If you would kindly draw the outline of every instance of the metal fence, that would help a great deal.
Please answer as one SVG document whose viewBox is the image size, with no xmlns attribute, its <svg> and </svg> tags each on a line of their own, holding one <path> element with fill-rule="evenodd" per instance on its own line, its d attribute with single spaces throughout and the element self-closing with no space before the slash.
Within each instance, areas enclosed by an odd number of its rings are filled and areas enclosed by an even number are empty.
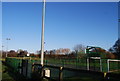
<svg viewBox="0 0 120 81">
<path fill-rule="evenodd" d="M 102 72 L 101 73 L 100 66 L 100 60 L 94 59 L 89 59 L 89 69 L 88 71 L 87 64 L 87 60 L 86 58 L 84 59 L 50 59 L 44 60 L 44 64 L 45 64 L 44 68 L 46 69 L 47 67 L 50 71 L 50 77 L 53 79 L 60 80 L 62 76 L 62 79 L 68 79 L 72 77 L 74 78 L 83 77 L 83 78 L 86 77 L 90 79 L 94 78 L 98 81 L 100 81 L 97 79 L 104 79 L 102 78 L 105 72 L 106 74 L 108 71 L 108 69 L 111 70 L 117 70 L 117 72 L 120 68 L 120 63 L 116 62 L 110 63 L 109 61 L 109 68 L 108 67 L 108 60 L 110 59 L 101 59 Z M 16 72 L 17 72 L 28 78 L 32 78 L 33 76 L 37 78 L 41 75 L 41 71 L 40 60 L 31 59 L 27 58 L 6 58 L 6 63 L 9 67 L 13 68 L 13 71 Z M 102 76 L 95 76 L 98 78 L 96 78 L 93 76 L 94 75 L 95 74 L 94 73 L 99 73 L 97 74 Z M 64 69 L 59 69 L 62 67 Z M 90 74 L 93 73 L 92 75 Z"/>
</svg>

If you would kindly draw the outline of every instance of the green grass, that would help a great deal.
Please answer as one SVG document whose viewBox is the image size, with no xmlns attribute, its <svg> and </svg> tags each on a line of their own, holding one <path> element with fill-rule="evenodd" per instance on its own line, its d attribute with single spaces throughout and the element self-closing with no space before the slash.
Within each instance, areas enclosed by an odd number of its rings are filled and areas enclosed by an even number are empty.
<svg viewBox="0 0 120 81">
<path fill-rule="evenodd" d="M 14 78 L 10 76 L 7 70 L 8 68 L 4 65 L 2 65 L 2 81 L 16 81 L 13 79 Z"/>
</svg>

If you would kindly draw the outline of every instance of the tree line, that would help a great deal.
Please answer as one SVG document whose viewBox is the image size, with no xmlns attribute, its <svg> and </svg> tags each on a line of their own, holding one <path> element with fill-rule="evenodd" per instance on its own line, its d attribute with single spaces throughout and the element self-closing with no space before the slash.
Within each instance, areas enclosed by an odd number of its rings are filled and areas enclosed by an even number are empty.
<svg viewBox="0 0 120 81">
<path fill-rule="evenodd" d="M 55 53 L 54 51 L 56 50 L 50 50 L 48 55 L 48 51 L 47 50 L 43 53 L 46 55 L 43 55 L 47 58 L 50 58 L 48 57 L 53 58 L 73 58 L 77 57 L 78 58 L 82 58 L 86 57 L 85 51 L 86 47 L 82 44 L 78 44 L 74 46 L 73 49 L 75 51 L 71 51 L 70 53 L 70 49 L 57 49 Z M 112 47 L 109 47 L 111 48 L 107 51 L 104 49 L 103 48 L 97 49 L 97 51 L 101 52 L 105 57 L 106 58 L 116 58 L 120 59 L 120 39 L 118 39 Z M 17 51 L 13 50 L 7 51 L 9 52 L 4 51 L 0 52 L 2 53 L 2 57 L 5 58 L 7 53 L 8 58 L 9 57 L 22 57 L 27 56 L 28 53 L 27 50 L 21 50 L 21 49 Z M 41 54 L 40 53 L 42 52 L 38 51 L 37 50 L 37 54 L 33 53 L 30 53 L 30 56 L 33 57 L 40 57 Z M 66 53 L 68 52 L 70 54 L 60 54 L 59 55 L 60 51 L 62 51 Z M 91 50 L 94 52 L 96 50 Z"/>
</svg>

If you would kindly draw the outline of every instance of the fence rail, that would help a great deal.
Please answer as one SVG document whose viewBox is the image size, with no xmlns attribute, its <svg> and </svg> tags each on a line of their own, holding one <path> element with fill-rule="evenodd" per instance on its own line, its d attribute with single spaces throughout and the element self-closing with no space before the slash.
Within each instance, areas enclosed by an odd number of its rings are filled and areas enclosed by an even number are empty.
<svg viewBox="0 0 120 81">
<path fill-rule="evenodd" d="M 73 77 L 78 76 L 78 77 L 85 73 L 89 74 L 93 73 L 93 74 L 97 73 L 101 75 L 101 77 L 97 77 L 97 78 L 101 78 L 103 79 L 108 71 L 108 67 L 107 63 L 108 59 L 101 59 L 102 71 L 101 73 L 100 67 L 100 63 L 97 58 L 97 60 L 90 59 L 90 68 L 88 71 L 87 66 L 87 59 L 46 59 L 48 60 L 44 60 L 44 68 L 46 68 L 50 69 L 51 73 L 51 76 L 53 79 L 57 77 L 57 80 L 59 80 L 61 76 L 65 78 Z M 39 77 L 41 73 L 41 69 L 39 68 L 42 68 L 38 66 L 40 66 L 40 60 L 36 59 L 20 58 L 6 58 L 6 63 L 9 67 L 13 68 L 13 71 L 18 72 L 26 77 L 31 78 L 31 75 L 32 77 L 34 73 L 38 74 L 34 77 Z M 115 60 L 117 59 L 114 59 L 115 63 L 111 63 L 110 66 L 112 69 L 114 66 L 116 70 L 120 69 L 120 67 L 116 67 L 115 66 L 115 65 L 119 66 L 119 62 L 118 64 Z M 93 75 L 91 76 L 87 76 L 88 78 L 93 77 Z M 62 67 L 62 70 L 59 69 Z M 84 75 L 85 77 L 86 75 L 86 74 Z M 61 72 L 63 73 L 60 73 Z"/>
</svg>

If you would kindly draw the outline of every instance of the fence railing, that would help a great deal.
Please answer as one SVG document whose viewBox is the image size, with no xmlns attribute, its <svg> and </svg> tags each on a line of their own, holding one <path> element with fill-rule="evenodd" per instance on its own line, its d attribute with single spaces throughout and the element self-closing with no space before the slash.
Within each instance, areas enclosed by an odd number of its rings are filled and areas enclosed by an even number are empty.
<svg viewBox="0 0 120 81">
<path fill-rule="evenodd" d="M 90 67 L 88 71 L 87 67 L 87 59 L 45 59 L 44 62 L 45 67 L 50 69 L 50 70 L 52 73 L 51 77 L 53 78 L 58 77 L 62 77 L 59 75 L 63 75 L 58 72 L 61 72 L 60 67 L 64 68 L 63 69 L 63 71 L 62 71 L 64 75 L 63 76 L 63 77 L 70 76 L 76 76 L 76 73 L 77 75 L 78 73 L 77 77 L 78 76 L 82 75 L 80 74 L 76 71 L 74 70 L 78 70 L 82 72 L 82 71 L 86 71 L 87 73 L 92 72 L 103 73 L 102 74 L 109 72 L 108 71 L 108 67 L 110 71 L 114 70 L 113 71 L 117 70 L 117 72 L 120 68 L 119 65 L 120 67 L 120 63 L 116 62 L 110 63 L 109 61 L 109 68 L 108 65 L 108 60 L 111 60 L 109 59 L 101 59 L 102 72 L 101 72 L 100 67 L 100 62 L 99 60 L 95 60 L 91 59 L 89 61 L 89 67 Z M 36 71 L 39 78 L 40 69 L 39 69 L 40 67 L 39 68 L 40 63 L 40 59 L 36 59 L 22 58 L 6 58 L 6 63 L 9 67 L 13 68 L 13 71 L 18 72 L 24 76 L 30 78 L 31 78 L 32 74 L 35 73 L 35 69 L 34 71 L 35 68 L 39 70 L 37 71 L 36 69 Z M 38 66 L 33 67 L 33 65 L 34 65 L 37 64 Z M 59 67 L 58 69 L 54 69 L 55 67 Z"/>
</svg>

